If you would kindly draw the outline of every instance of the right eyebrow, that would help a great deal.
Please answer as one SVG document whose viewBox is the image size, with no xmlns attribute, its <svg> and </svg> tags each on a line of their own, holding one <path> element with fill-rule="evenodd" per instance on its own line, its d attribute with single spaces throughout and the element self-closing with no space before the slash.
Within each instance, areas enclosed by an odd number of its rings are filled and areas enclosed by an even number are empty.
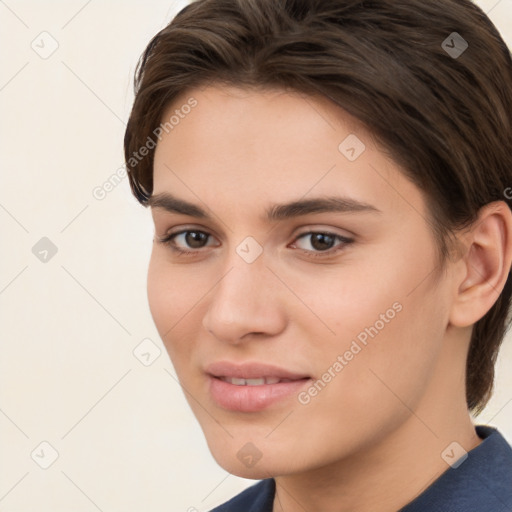
<svg viewBox="0 0 512 512">
<path fill-rule="evenodd" d="M 148 200 L 148 205 L 153 208 L 160 208 L 171 213 L 176 213 L 198 218 L 208 219 L 212 217 L 204 210 L 198 206 L 183 200 L 177 198 L 168 193 L 160 193 L 152 196 Z"/>
</svg>

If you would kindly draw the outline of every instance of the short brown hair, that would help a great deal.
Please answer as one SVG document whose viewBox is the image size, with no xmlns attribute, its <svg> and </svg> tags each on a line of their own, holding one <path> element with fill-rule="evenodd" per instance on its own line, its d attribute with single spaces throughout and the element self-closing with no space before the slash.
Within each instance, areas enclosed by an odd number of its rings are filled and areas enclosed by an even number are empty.
<svg viewBox="0 0 512 512">
<path fill-rule="evenodd" d="M 493 24 L 477 6 L 466 0 L 199 0 L 185 7 L 172 22 L 153 38 L 140 59 L 135 78 L 135 99 L 125 135 L 125 156 L 131 188 L 138 201 L 145 205 L 153 190 L 154 137 L 165 110 L 176 98 L 195 88 L 214 83 L 247 87 L 280 88 L 327 97 L 363 123 L 406 174 L 426 195 L 433 226 L 443 258 L 447 256 L 446 243 L 449 234 L 474 222 L 481 207 L 496 200 L 504 200 L 504 192 L 512 183 L 512 64 L 510 52 Z M 490 311 L 473 326 L 466 373 L 466 397 L 469 410 L 479 413 L 491 397 L 497 353 L 509 324 L 508 317 L 512 288 L 510 273 L 504 289 Z M 138 151 L 145 145 L 147 157 L 140 158 Z"/>
</svg>

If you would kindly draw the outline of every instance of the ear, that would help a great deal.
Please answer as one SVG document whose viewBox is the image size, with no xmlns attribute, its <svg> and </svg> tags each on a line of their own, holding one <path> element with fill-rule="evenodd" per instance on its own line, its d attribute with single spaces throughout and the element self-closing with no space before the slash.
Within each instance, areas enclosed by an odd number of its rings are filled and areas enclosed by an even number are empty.
<svg viewBox="0 0 512 512">
<path fill-rule="evenodd" d="M 508 278 L 512 259 L 512 214 L 510 209 L 504 201 L 497 201 L 484 206 L 479 212 L 478 218 L 459 240 L 464 248 L 464 256 L 455 264 L 461 267 L 455 282 L 455 299 L 451 306 L 450 323 L 455 326 L 462 327 L 470 326 L 482 318 L 492 307 L 501 293 Z"/>
</svg>

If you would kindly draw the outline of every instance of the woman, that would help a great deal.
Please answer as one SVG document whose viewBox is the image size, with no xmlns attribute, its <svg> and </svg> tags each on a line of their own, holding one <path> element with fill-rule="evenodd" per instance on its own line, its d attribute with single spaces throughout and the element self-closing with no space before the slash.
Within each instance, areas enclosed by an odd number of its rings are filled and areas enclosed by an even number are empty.
<svg viewBox="0 0 512 512">
<path fill-rule="evenodd" d="M 142 204 L 151 208 L 156 234 L 148 276 L 148 296 L 153 318 L 214 457 L 225 470 L 242 477 L 262 480 L 215 511 L 271 512 L 310 511 L 506 511 L 512 509 L 512 450 L 497 430 L 473 423 L 471 415 L 480 412 L 491 396 L 496 356 L 506 329 L 511 292 L 512 216 L 506 191 L 512 182 L 512 64 L 509 52 L 494 26 L 477 6 L 465 0 L 282 0 L 198 0 L 181 11 L 148 45 L 136 75 L 136 96 L 125 138 L 125 155 L 132 191 Z"/>
</svg>

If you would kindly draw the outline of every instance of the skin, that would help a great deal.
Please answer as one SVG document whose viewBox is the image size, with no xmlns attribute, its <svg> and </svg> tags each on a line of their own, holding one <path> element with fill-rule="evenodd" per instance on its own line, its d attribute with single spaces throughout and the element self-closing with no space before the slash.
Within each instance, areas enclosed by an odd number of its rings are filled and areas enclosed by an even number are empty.
<svg viewBox="0 0 512 512">
<path fill-rule="evenodd" d="M 213 86 L 189 92 L 171 105 L 163 120 L 191 96 L 199 105 L 158 142 L 155 156 L 153 197 L 166 192 L 206 210 L 210 218 L 173 213 L 154 205 L 151 210 L 155 226 L 155 240 L 148 273 L 148 296 L 153 319 L 167 349 L 189 403 L 202 428 L 212 454 L 224 469 L 243 478 L 276 478 L 275 512 L 312 510 L 394 512 L 408 503 L 450 467 L 440 455 L 455 440 L 467 451 L 480 444 L 465 403 L 464 374 L 471 327 L 492 305 L 503 288 L 511 261 L 511 214 L 501 201 L 484 207 L 474 227 L 458 234 L 461 252 L 441 268 L 423 193 L 409 181 L 357 121 L 325 99 L 281 91 L 244 90 Z M 213 361 L 268 362 L 319 380 L 355 338 L 397 302 L 402 308 L 326 386 L 304 406 L 295 395 L 258 413 L 226 411 L 211 400 L 204 368 Z M 341 195 L 372 205 L 377 211 L 311 213 L 297 217 L 268 221 L 264 213 L 272 204 Z M 184 235 L 173 238 L 175 246 L 193 253 L 181 255 L 159 239 L 186 229 L 207 232 L 206 246 L 190 248 Z M 236 253 L 237 246 L 250 235 L 262 246 L 263 253 L 250 265 Z M 366 150 L 352 163 L 337 148 L 350 133 L 364 142 Z M 333 248 L 322 252 L 306 232 L 327 232 L 354 240 L 347 244 L 334 237 Z M 248 441 L 256 447 L 262 458 L 252 467 L 245 466 L 236 455 Z"/>
</svg>

